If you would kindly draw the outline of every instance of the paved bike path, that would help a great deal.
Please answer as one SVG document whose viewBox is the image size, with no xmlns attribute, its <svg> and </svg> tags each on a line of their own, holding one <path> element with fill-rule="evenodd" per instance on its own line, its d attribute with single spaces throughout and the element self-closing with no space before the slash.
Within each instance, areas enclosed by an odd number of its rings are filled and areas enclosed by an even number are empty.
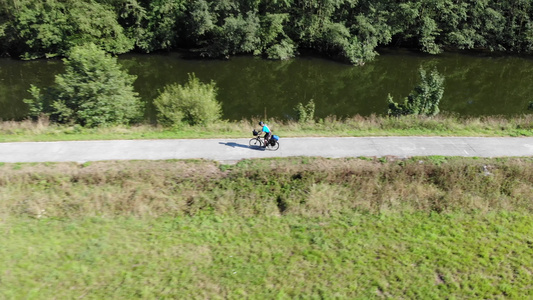
<svg viewBox="0 0 533 300">
<path fill-rule="evenodd" d="M 393 156 L 404 157 L 437 155 L 448 156 L 483 157 L 533 156 L 533 138 L 529 137 L 514 138 L 508 137 L 392 137 L 316 137 L 312 138 L 281 138 L 279 151 L 266 150 L 248 146 L 249 138 L 235 139 L 207 139 L 139 140 L 81 141 L 1 143 L 0 144 L 0 162 L 79 162 L 113 160 L 152 160 L 175 159 L 205 159 L 229 162 L 250 158 L 305 156 L 317 156 L 333 158 L 366 156 L 373 157 Z"/>
</svg>

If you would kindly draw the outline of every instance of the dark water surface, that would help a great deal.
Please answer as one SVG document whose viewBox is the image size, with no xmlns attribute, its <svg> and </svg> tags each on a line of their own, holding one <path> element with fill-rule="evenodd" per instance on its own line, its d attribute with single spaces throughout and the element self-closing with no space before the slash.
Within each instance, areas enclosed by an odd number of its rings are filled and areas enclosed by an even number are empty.
<svg viewBox="0 0 533 300">
<path fill-rule="evenodd" d="M 233 120 L 254 117 L 294 118 L 294 108 L 299 102 L 306 103 L 313 98 L 316 104 L 316 117 L 325 117 L 329 115 L 343 116 L 382 114 L 386 112 L 386 101 L 388 92 L 398 101 L 409 94 L 418 81 L 418 70 L 421 66 L 429 70 L 435 66 L 445 77 L 445 92 L 439 108 L 444 111 L 473 116 L 490 115 L 512 115 L 526 113 L 529 101 L 533 101 L 533 57 L 471 55 L 448 53 L 435 56 L 423 55 L 406 51 L 388 51 L 380 54 L 376 60 L 361 67 L 348 65 L 317 57 L 302 57 L 286 61 L 271 61 L 253 57 L 234 57 L 227 61 L 186 59 L 179 53 L 141 55 L 133 54 L 121 55 L 118 60 L 130 74 L 138 75 L 134 88 L 147 104 L 147 118 L 153 119 L 154 111 L 151 102 L 165 85 L 173 83 L 185 84 L 189 73 L 194 73 L 203 82 L 215 81 L 219 89 L 218 100 L 223 104 L 223 118 Z M 31 83 L 42 88 L 53 83 L 55 75 L 64 71 L 61 60 L 20 61 L 9 59 L 0 59 L 0 119 L 23 119 L 28 110 L 22 99 L 29 97 L 27 91 Z"/>
</svg>

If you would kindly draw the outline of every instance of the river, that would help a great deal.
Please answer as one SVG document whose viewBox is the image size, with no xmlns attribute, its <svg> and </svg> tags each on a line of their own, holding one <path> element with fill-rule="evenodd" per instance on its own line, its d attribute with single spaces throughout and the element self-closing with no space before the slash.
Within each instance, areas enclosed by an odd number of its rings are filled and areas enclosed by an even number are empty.
<svg viewBox="0 0 533 300">
<path fill-rule="evenodd" d="M 425 55 L 405 50 L 387 50 L 380 53 L 376 60 L 363 66 L 353 66 L 314 56 L 306 56 L 284 61 L 274 61 L 248 56 L 239 56 L 226 60 L 185 59 L 181 53 L 151 54 L 147 55 L 129 54 L 119 56 L 119 63 L 131 74 L 136 75 L 135 89 L 146 103 L 146 118 L 153 120 L 155 113 L 151 102 L 167 84 L 178 83 L 183 84 L 187 81 L 188 73 L 194 73 L 203 82 L 215 81 L 218 88 L 218 100 L 222 103 L 224 119 L 235 120 L 253 117 L 272 117 L 286 119 L 295 117 L 294 107 L 300 102 L 304 104 L 313 99 L 316 105 L 316 117 L 332 115 L 343 117 L 357 115 L 384 114 L 387 108 L 386 100 L 389 93 L 398 101 L 406 97 L 418 82 L 418 69 L 422 67 L 428 70 L 435 68 L 445 77 L 445 91 L 440 106 L 441 112 L 450 112 L 466 116 L 504 115 L 509 116 L 526 113 L 528 104 L 533 98 L 533 57 L 505 56 L 477 54 L 446 53 L 438 55 Z M 62 60 L 46 60 L 22 61 L 5 58 L 0 60 L 0 120 L 20 120 L 27 114 L 27 108 L 22 99 L 30 97 L 27 91 L 31 83 L 42 88 L 53 84 L 54 76 L 64 71 Z"/>
</svg>

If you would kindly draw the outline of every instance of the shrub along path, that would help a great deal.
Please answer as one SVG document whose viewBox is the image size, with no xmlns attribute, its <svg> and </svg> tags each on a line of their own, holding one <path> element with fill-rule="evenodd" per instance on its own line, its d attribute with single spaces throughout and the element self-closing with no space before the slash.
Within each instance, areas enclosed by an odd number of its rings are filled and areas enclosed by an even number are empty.
<svg viewBox="0 0 533 300">
<path fill-rule="evenodd" d="M 333 138 L 319 137 L 317 138 L 281 138 L 279 150 L 273 151 L 250 147 L 248 143 L 250 139 L 197 139 L 84 141 L 44 142 L 0 143 L 0 162 L 61 162 L 74 161 L 79 162 L 113 160 L 153 160 L 176 159 L 209 159 L 228 163 L 251 158 L 306 156 L 315 156 L 332 158 L 365 156 L 370 157 L 395 156 L 402 157 L 425 156 L 503 157 L 504 156 L 533 156 L 533 137 L 514 138 L 510 137 L 372 137 Z"/>
</svg>

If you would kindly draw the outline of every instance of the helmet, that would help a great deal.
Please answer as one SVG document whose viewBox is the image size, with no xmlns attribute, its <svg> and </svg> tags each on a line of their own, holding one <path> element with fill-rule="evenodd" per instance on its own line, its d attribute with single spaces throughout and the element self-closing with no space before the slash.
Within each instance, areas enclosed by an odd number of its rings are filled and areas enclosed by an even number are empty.
<svg viewBox="0 0 533 300">
<path fill-rule="evenodd" d="M 259 123 L 260 126 L 263 126 L 264 124 L 261 120 Z"/>
</svg>

